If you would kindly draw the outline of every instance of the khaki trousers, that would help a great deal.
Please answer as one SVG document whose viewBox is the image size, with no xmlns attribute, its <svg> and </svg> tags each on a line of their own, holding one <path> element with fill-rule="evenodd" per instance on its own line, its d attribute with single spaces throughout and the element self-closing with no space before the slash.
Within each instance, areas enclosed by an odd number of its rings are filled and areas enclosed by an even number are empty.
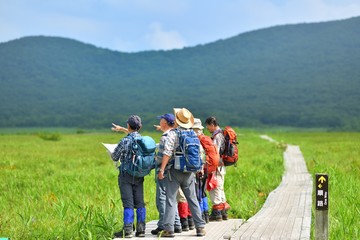
<svg viewBox="0 0 360 240">
<path fill-rule="evenodd" d="M 216 205 L 221 204 L 226 202 L 226 198 L 224 190 L 224 184 L 226 172 L 226 170 L 225 166 L 219 166 L 217 169 L 216 174 L 217 184 L 218 182 L 217 187 L 209 191 L 210 200 L 211 200 L 213 206 Z"/>
</svg>

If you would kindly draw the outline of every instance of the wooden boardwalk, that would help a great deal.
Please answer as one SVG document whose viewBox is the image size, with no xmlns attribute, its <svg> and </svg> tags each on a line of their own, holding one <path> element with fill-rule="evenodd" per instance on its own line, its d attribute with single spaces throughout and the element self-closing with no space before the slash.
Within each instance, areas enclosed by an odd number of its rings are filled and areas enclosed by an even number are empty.
<svg viewBox="0 0 360 240">
<path fill-rule="evenodd" d="M 312 180 L 311 176 L 308 172 L 304 159 L 298 146 L 293 146 L 289 145 L 284 153 L 285 171 L 281 184 L 273 191 L 269 195 L 262 209 L 255 215 L 247 221 L 242 224 L 239 229 L 232 234 L 231 239 L 310 239 L 311 212 L 312 200 Z"/>
<path fill-rule="evenodd" d="M 228 219 L 230 220 L 219 222 L 211 222 L 205 225 L 206 236 L 202 237 L 196 237 L 196 229 L 192 230 L 178 234 L 176 234 L 174 239 L 178 239 L 182 240 L 186 239 L 207 240 L 223 240 L 225 236 L 228 240 L 234 232 L 238 229 L 242 223 L 242 219 Z M 140 240 L 149 239 L 170 239 L 168 238 L 161 238 L 151 234 L 151 230 L 158 228 L 157 227 L 157 220 L 146 223 L 146 230 L 145 234 L 146 236 L 142 238 L 138 237 L 139 238 L 133 237 L 132 239 Z"/>
<path fill-rule="evenodd" d="M 202 237 L 196 237 L 196 231 L 193 230 L 179 234 L 175 234 L 175 239 L 214 239 L 212 240 L 224 239 L 310 239 L 311 212 L 312 196 L 312 179 L 306 167 L 304 159 L 298 146 L 293 146 L 289 145 L 284 153 L 285 172 L 281 184 L 273 191 L 269 195 L 262 209 L 256 215 L 244 222 L 240 219 L 230 219 L 226 221 L 218 222 L 211 222 L 205 226 L 206 236 Z M 131 238 L 134 239 L 161 239 L 151 234 L 151 230 L 156 228 L 157 221 L 155 220 L 146 224 L 146 238 Z"/>
</svg>

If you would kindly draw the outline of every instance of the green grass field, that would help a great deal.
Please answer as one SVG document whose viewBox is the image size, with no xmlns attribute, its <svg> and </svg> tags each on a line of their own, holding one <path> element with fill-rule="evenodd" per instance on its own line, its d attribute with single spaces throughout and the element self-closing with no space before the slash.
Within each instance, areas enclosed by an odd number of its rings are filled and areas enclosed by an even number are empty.
<svg viewBox="0 0 360 240">
<path fill-rule="evenodd" d="M 125 135 L 114 133 L 91 133 L 81 134 L 72 133 L 54 134 L 17 134 L 7 133 L 0 135 L 0 237 L 11 237 L 11 239 L 108 239 L 122 227 L 122 207 L 117 182 L 117 173 L 101 142 L 117 143 Z M 359 205 L 359 194 L 357 190 L 359 182 L 360 148 L 359 143 L 360 133 L 320 133 L 272 132 L 267 134 L 277 140 L 299 145 L 304 154 L 310 173 L 327 172 L 330 177 L 330 239 L 358 239 Z M 228 201 L 231 205 L 230 217 L 248 219 L 260 209 L 268 194 L 280 183 L 283 170 L 283 162 L 282 157 L 283 145 L 270 143 L 259 138 L 259 132 L 240 129 L 239 144 L 240 158 L 238 167 L 229 167 L 227 172 L 225 186 Z M 147 206 L 147 221 L 158 219 L 155 203 L 155 177 L 153 173 L 145 179 L 145 199 Z M 143 133 L 143 135 L 152 135 L 157 141 L 160 137 L 160 133 Z"/>
</svg>

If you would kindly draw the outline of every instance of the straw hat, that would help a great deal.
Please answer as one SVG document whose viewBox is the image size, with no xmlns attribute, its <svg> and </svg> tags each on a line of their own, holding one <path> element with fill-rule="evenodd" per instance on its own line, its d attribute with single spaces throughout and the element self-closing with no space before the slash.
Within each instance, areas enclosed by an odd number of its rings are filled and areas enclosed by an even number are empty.
<svg viewBox="0 0 360 240">
<path fill-rule="evenodd" d="M 174 110 L 175 120 L 178 125 L 184 128 L 190 129 L 189 128 L 193 127 L 194 123 L 194 118 L 192 114 L 188 109 L 184 108 L 174 108 Z"/>
</svg>

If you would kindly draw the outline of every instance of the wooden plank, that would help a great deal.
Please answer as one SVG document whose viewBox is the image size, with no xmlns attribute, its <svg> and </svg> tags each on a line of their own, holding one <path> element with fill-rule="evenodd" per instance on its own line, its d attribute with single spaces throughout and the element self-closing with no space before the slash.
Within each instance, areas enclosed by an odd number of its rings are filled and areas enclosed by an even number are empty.
<svg viewBox="0 0 360 240">
<path fill-rule="evenodd" d="M 226 221 L 216 222 L 211 222 L 205 225 L 206 236 L 202 237 L 196 237 L 196 229 L 176 234 L 175 235 L 175 239 L 197 239 L 202 240 L 209 239 L 213 240 L 218 239 L 224 240 L 224 236 L 229 237 L 239 228 L 242 223 L 242 219 L 230 219 Z M 167 238 L 159 238 L 158 236 L 150 234 L 152 230 L 157 228 L 157 220 L 154 220 L 147 223 L 146 226 L 145 237 L 135 237 L 131 238 L 136 240 L 153 239 L 169 239 Z M 123 238 L 121 238 L 115 238 L 119 240 Z"/>
<path fill-rule="evenodd" d="M 274 191 L 270 193 L 262 209 L 254 216 L 247 221 L 233 234 L 231 239 L 310 239 L 311 212 L 312 196 L 312 182 L 311 177 L 307 170 L 305 162 L 299 147 L 295 146 L 288 146 L 286 151 L 284 152 L 285 170 L 281 184 Z"/>
</svg>

